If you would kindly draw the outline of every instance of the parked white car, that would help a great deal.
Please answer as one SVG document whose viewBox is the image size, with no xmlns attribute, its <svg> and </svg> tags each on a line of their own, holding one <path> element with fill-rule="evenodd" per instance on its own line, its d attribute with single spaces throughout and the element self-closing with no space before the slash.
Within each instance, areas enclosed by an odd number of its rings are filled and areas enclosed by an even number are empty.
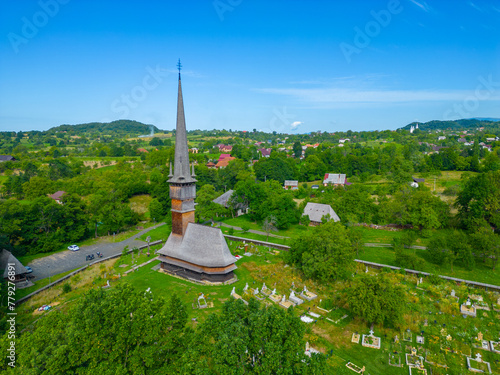
<svg viewBox="0 0 500 375">
<path fill-rule="evenodd" d="M 80 248 L 76 245 L 70 245 L 68 248 L 69 250 L 74 251 L 78 251 Z"/>
</svg>

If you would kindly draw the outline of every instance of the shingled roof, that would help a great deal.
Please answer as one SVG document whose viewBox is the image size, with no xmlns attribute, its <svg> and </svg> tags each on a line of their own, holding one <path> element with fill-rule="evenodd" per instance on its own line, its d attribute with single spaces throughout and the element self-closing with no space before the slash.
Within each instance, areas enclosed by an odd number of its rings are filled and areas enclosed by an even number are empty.
<svg viewBox="0 0 500 375">
<path fill-rule="evenodd" d="M 228 190 L 228 191 L 224 193 L 215 199 L 214 198 L 213 202 L 221 205 L 227 208 L 228 206 L 228 202 L 232 195 L 234 191 L 235 190 Z"/>
<path fill-rule="evenodd" d="M 313 222 L 321 222 L 323 216 L 330 215 L 331 219 L 332 219 L 336 222 L 340 221 L 340 219 L 330 205 L 308 202 L 304 210 L 303 215 L 308 215 L 310 220 Z"/>
<path fill-rule="evenodd" d="M 8 264 L 13 264 L 14 266 L 15 275 L 23 274 L 28 273 L 26 269 L 18 259 L 11 254 L 12 253 L 6 250 L 4 248 L 0 254 L 0 268 L 3 272 L 3 278 L 7 278 L 9 276 L 8 273 Z"/>
<path fill-rule="evenodd" d="M 157 253 L 163 255 L 183 261 L 191 264 L 195 271 L 198 271 L 199 266 L 219 268 L 228 266 L 236 262 L 236 258 L 232 256 L 225 239 L 224 235 L 220 229 L 193 223 L 188 223 L 184 237 L 172 233 L 169 237 L 164 247 Z M 186 267 L 185 263 L 181 266 Z"/>
</svg>

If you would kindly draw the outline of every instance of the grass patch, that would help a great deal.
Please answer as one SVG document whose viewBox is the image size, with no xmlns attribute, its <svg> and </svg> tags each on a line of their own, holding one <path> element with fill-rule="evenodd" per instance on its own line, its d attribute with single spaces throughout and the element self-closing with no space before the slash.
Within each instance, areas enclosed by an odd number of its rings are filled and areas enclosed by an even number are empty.
<svg viewBox="0 0 500 375">
<path fill-rule="evenodd" d="M 141 215 L 146 215 L 147 213 L 149 218 L 149 205 L 152 200 L 151 196 L 149 194 L 145 194 L 143 195 L 137 195 L 130 198 L 129 201 L 130 208 L 135 212 Z"/>
<path fill-rule="evenodd" d="M 17 300 L 49 284 L 49 279 L 48 277 L 43 279 L 32 282 L 35 284 L 32 286 L 27 288 L 21 289 L 16 289 L 16 298 Z M 60 279 L 65 276 L 82 267 L 79 267 L 72 270 L 52 276 L 50 278 L 50 282 L 53 282 Z"/>
<path fill-rule="evenodd" d="M 145 241 L 148 236 L 152 237 L 151 238 L 151 242 L 159 240 L 163 240 L 166 241 L 171 232 L 171 226 L 167 224 L 165 224 L 153 229 L 139 237 L 140 240 Z"/>
<path fill-rule="evenodd" d="M 242 228 L 247 226 L 249 229 L 264 232 L 261 223 L 251 221 L 248 215 L 244 215 L 234 218 L 227 218 L 221 221 L 226 224 Z M 270 232 L 273 234 L 285 237 L 294 237 L 299 236 L 306 232 L 310 228 L 299 224 L 294 224 L 289 228 L 285 230 L 281 230 Z M 235 234 L 239 231 L 235 231 Z"/>
<path fill-rule="evenodd" d="M 473 270 L 468 270 L 455 264 L 452 272 L 450 267 L 444 267 L 428 262 L 425 258 L 425 252 L 428 250 L 423 250 L 407 249 L 408 252 L 412 252 L 424 261 L 423 269 L 417 270 L 440 275 L 453 277 L 457 278 L 496 285 L 500 285 L 500 270 L 498 267 L 493 271 L 490 267 L 478 262 Z M 362 260 L 394 266 L 397 266 L 395 260 L 395 253 L 392 248 L 382 248 L 364 247 L 357 258 Z"/>
</svg>

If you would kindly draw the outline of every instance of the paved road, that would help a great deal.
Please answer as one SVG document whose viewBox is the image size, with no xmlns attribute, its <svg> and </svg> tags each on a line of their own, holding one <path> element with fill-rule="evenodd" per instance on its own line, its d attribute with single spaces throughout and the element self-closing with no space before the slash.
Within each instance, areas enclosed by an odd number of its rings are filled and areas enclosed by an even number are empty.
<svg viewBox="0 0 500 375">
<path fill-rule="evenodd" d="M 92 245 L 80 247 L 80 251 L 72 251 L 68 250 L 37 259 L 28 264 L 33 270 L 32 275 L 36 278 L 33 280 L 38 280 L 61 273 L 69 271 L 83 266 L 92 262 L 85 260 L 87 255 L 92 254 L 96 255 L 97 251 L 101 252 L 104 257 L 119 254 L 123 251 L 124 247 L 128 245 L 130 249 L 134 247 L 138 247 L 146 244 L 146 242 L 136 239 L 151 230 L 165 224 L 166 223 L 160 223 L 155 226 L 148 228 L 129 238 L 123 241 L 114 243 L 103 242 Z"/>
</svg>

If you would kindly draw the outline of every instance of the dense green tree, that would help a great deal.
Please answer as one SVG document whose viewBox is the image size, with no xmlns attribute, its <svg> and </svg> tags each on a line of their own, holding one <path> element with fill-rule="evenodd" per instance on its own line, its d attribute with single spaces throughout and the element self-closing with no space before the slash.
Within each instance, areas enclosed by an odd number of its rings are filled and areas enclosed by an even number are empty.
<svg viewBox="0 0 500 375">
<path fill-rule="evenodd" d="M 213 314 L 208 317 L 199 330 L 200 347 L 196 349 L 196 353 L 206 353 L 201 357 L 191 356 L 196 362 L 190 364 L 192 370 L 188 373 L 235 375 L 247 374 L 328 374 L 324 355 L 313 355 L 311 359 L 304 354 L 305 343 L 303 338 L 305 327 L 294 314 L 292 308 L 286 311 L 275 306 L 261 307 L 257 300 L 251 299 L 249 306 L 245 306 L 241 301 L 232 300 L 224 304 L 222 313 L 218 315 Z"/>
<path fill-rule="evenodd" d="M 296 158 L 300 158 L 300 157 L 302 154 L 302 146 L 300 142 L 301 141 L 295 141 L 293 145 L 293 153 Z"/>
<path fill-rule="evenodd" d="M 404 288 L 390 279 L 390 276 L 383 273 L 375 276 L 369 275 L 361 275 L 354 280 L 351 285 L 346 291 L 348 305 L 353 314 L 362 318 L 369 323 L 376 323 L 399 327 L 404 323 L 403 316 L 405 311 L 406 301 L 407 297 Z"/>
<path fill-rule="evenodd" d="M 475 228 L 480 221 L 485 221 L 496 228 L 500 228 L 500 171 L 489 171 L 470 178 L 466 179 L 464 188 L 458 195 L 455 204 L 458 209 L 458 216 L 463 227 L 469 229 Z"/>
<path fill-rule="evenodd" d="M 23 183 L 23 191 L 25 196 L 28 200 L 32 200 L 38 197 L 46 196 L 46 195 L 55 193 L 55 189 L 53 181 L 45 177 L 34 176 L 27 182 Z"/>
<path fill-rule="evenodd" d="M 199 219 L 207 219 L 212 221 L 213 224 L 215 216 L 220 216 L 228 214 L 228 210 L 223 206 L 212 201 L 220 195 L 215 189 L 213 185 L 207 184 L 197 191 L 196 204 L 197 202 L 196 213 Z"/>
<path fill-rule="evenodd" d="M 395 193 L 392 200 L 387 202 L 381 209 L 385 215 L 385 220 L 389 222 L 404 225 L 409 225 L 421 229 L 432 229 L 446 226 L 449 218 L 449 206 L 439 198 L 431 193 L 428 189 L 421 187 L 417 188 L 405 187 Z"/>
<path fill-rule="evenodd" d="M 261 158 L 258 162 L 254 164 L 254 171 L 258 180 L 262 181 L 271 180 L 275 180 L 282 184 L 283 184 L 285 180 L 289 180 L 294 179 L 297 173 L 297 169 L 294 159 L 287 159 L 285 155 L 281 153 L 273 152 L 269 158 Z"/>
<path fill-rule="evenodd" d="M 287 255 L 287 261 L 291 262 L 304 272 L 307 277 L 314 278 L 324 282 L 340 279 L 349 279 L 354 270 L 355 262 L 353 261 L 356 253 L 349 239 L 348 234 L 344 226 L 332 220 L 324 224 L 318 226 L 293 240 L 289 251 Z"/>
<path fill-rule="evenodd" d="M 172 365 L 182 354 L 188 341 L 183 331 L 187 316 L 184 308 L 174 296 L 168 303 L 150 293 L 136 290 L 126 284 L 109 291 L 94 289 L 88 292 L 66 313 L 55 311 L 39 320 L 33 330 L 25 332 L 18 341 L 18 357 L 16 373 L 30 374 L 76 374 L 81 373 L 104 374 L 143 374 L 176 373 L 176 368 Z M 3 356 L 0 368 L 6 370 L 5 356 Z M 7 340 L 2 340 L 2 349 L 6 348 Z"/>
</svg>

